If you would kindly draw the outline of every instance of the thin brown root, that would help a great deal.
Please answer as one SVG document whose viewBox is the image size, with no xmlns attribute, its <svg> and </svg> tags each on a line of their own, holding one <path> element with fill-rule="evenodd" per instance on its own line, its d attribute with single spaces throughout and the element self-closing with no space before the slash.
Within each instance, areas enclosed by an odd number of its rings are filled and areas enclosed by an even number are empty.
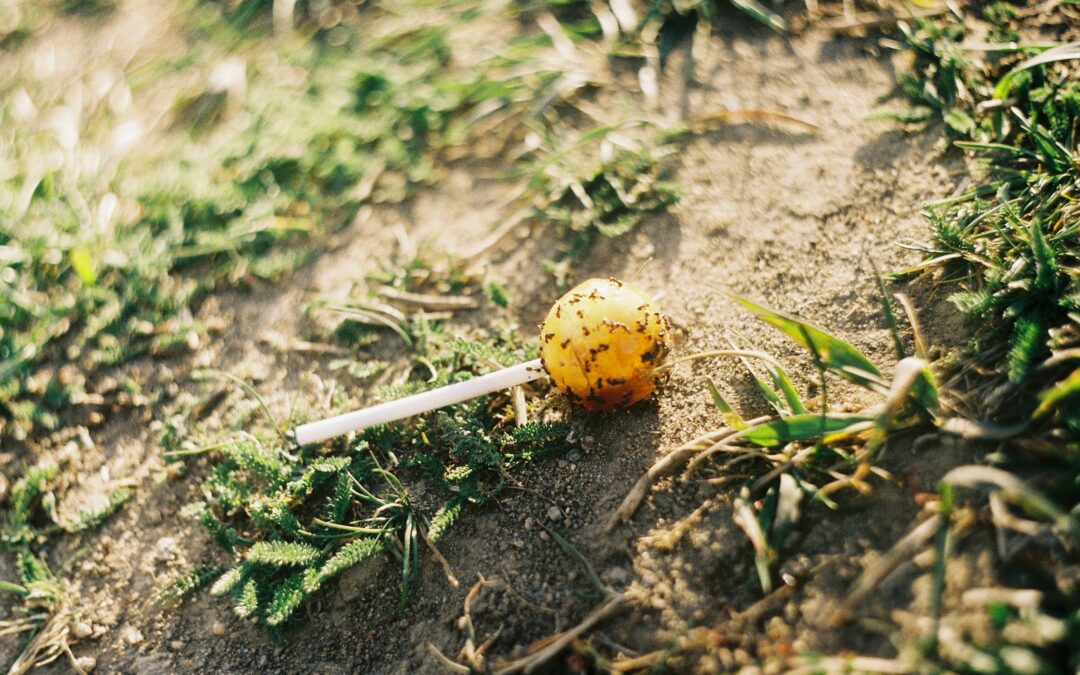
<svg viewBox="0 0 1080 675">
<path fill-rule="evenodd" d="M 846 16 L 844 21 L 820 24 L 821 28 L 834 33 L 857 33 L 872 29 L 890 26 L 902 20 L 913 18 L 927 18 L 947 13 L 948 9 L 943 7 L 915 11 L 901 15 L 892 14 L 867 16 L 863 15 Z"/>
<path fill-rule="evenodd" d="M 88 675 L 87 671 L 80 666 L 77 659 L 71 650 L 70 646 L 65 639 L 60 645 L 62 650 L 67 656 L 72 667 L 78 675 Z"/>
<path fill-rule="evenodd" d="M 700 522 L 707 511 L 717 505 L 709 498 L 701 504 L 694 512 L 676 522 L 673 526 L 642 537 L 639 541 L 644 545 L 661 550 L 668 551 L 673 550 L 690 529 Z"/>
<path fill-rule="evenodd" d="M 739 432 L 737 430 L 724 428 L 707 433 L 675 449 L 653 464 L 646 473 L 642 475 L 607 522 L 606 531 L 611 532 L 620 524 L 627 522 L 632 516 L 655 482 L 662 477 L 673 473 L 686 464 L 692 456 Z M 767 421 L 770 417 L 759 417 L 746 423 L 751 426 Z"/>
<path fill-rule="evenodd" d="M 71 618 L 63 610 L 52 615 L 45 625 L 16 660 L 9 668 L 8 675 L 24 675 L 35 667 L 49 663 L 63 653 L 63 648 L 67 643 L 67 621 Z"/>
<path fill-rule="evenodd" d="M 459 253 L 460 258 L 467 261 L 472 261 L 479 258 L 496 246 L 519 225 L 527 220 L 533 214 L 532 205 L 526 205 L 505 218 L 487 237 L 472 248 Z M 507 207 L 512 205 L 524 195 L 524 189 L 519 194 L 515 194 L 507 203 Z"/>
<path fill-rule="evenodd" d="M 480 305 L 475 298 L 464 296 L 431 295 L 408 292 L 382 285 L 378 290 L 379 295 L 389 300 L 420 309 L 435 311 L 449 311 L 474 309 Z"/>
<path fill-rule="evenodd" d="M 629 604 L 627 597 L 623 593 L 611 597 L 602 605 L 589 614 L 583 621 L 573 628 L 564 632 L 557 638 L 536 652 L 513 662 L 496 671 L 496 675 L 506 675 L 519 672 L 532 673 L 556 656 L 573 641 L 597 624 L 609 617 L 625 609 Z"/>
<path fill-rule="evenodd" d="M 421 527 L 419 530 L 421 537 L 432 553 L 435 559 L 440 563 L 447 578 L 448 583 L 454 588 L 458 588 L 460 584 L 453 572 L 448 562 L 428 536 L 425 528 Z"/>
<path fill-rule="evenodd" d="M 920 324 L 917 313 L 911 300 L 905 293 L 898 293 L 894 296 L 903 308 L 913 333 L 915 356 L 928 361 L 928 351 L 922 333 Z"/>
<path fill-rule="evenodd" d="M 936 514 L 917 526 L 906 535 L 886 554 L 860 576 L 847 598 L 829 619 L 828 624 L 833 628 L 838 627 L 849 619 L 855 606 L 870 594 L 893 568 L 898 565 L 905 559 L 912 556 L 946 524 L 946 518 L 941 514 Z"/>
<path fill-rule="evenodd" d="M 766 122 L 778 122 L 795 125 L 808 131 L 815 132 L 820 131 L 820 127 L 812 123 L 784 113 L 760 109 L 743 109 L 739 110 L 722 111 L 692 120 L 687 125 L 692 132 L 697 134 L 709 132 L 721 126 L 749 122 L 755 123 Z"/>
<path fill-rule="evenodd" d="M 439 661 L 442 666 L 455 673 L 462 673 L 467 674 L 473 671 L 469 668 L 452 660 L 441 652 L 432 642 L 428 641 L 426 645 L 427 650 Z"/>
<path fill-rule="evenodd" d="M 719 452 L 733 452 L 741 455 L 764 456 L 765 453 L 753 448 L 728 445 L 722 442 L 718 442 L 699 453 L 689 461 L 685 473 L 688 475 L 694 473 L 700 465 Z"/>
<path fill-rule="evenodd" d="M 913 668 L 905 662 L 898 660 L 854 655 L 850 656 L 845 655 L 810 659 L 799 657 L 788 662 L 788 674 L 808 675 L 812 673 L 829 672 L 866 672 L 883 673 L 900 675 L 915 672 Z"/>
<path fill-rule="evenodd" d="M 668 654 L 668 650 L 659 650 L 640 656 L 607 663 L 606 666 L 609 671 L 616 672 L 628 672 L 650 668 L 654 666 L 658 663 Z"/>
</svg>

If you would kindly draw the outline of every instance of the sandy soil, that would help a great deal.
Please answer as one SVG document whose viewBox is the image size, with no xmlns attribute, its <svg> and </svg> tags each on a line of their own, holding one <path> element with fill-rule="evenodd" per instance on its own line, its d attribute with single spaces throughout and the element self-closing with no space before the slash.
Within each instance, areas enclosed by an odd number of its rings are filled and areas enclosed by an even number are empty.
<svg viewBox="0 0 1080 675">
<path fill-rule="evenodd" d="M 693 626 L 713 626 L 733 665 L 795 652 L 849 650 L 888 657 L 896 652 L 880 622 L 896 609 L 925 610 L 927 584 L 917 569 L 860 609 L 861 620 L 832 631 L 822 621 L 846 595 L 857 574 L 906 532 L 920 508 L 915 498 L 969 451 L 952 445 L 926 453 L 927 440 L 900 437 L 886 449 L 884 465 L 900 478 L 867 496 L 847 497 L 842 511 L 810 506 L 797 533 L 796 556 L 786 562 L 798 584 L 760 602 L 750 545 L 730 517 L 735 488 L 695 479 L 663 481 L 627 525 L 605 533 L 606 519 L 642 472 L 668 450 L 722 423 L 700 379 L 708 374 L 747 416 L 762 412 L 762 404 L 737 364 L 709 361 L 678 367 L 657 396 L 629 410 L 588 418 L 585 438 L 562 459 L 530 467 L 521 485 L 456 528 L 440 547 L 463 586 L 451 589 L 436 563 L 425 559 L 422 584 L 404 613 L 397 613 L 397 570 L 384 560 L 361 566 L 332 583 L 307 610 L 306 621 L 276 642 L 232 613 L 229 602 L 201 593 L 178 607 L 160 608 L 147 602 L 153 591 L 187 565 L 221 560 L 201 528 L 177 515 L 197 491 L 198 476 L 167 476 L 155 440 L 162 413 L 176 398 L 203 392 L 186 378 L 195 366 L 218 365 L 251 378 L 275 411 L 287 411 L 298 388 L 314 397 L 313 380 L 329 359 L 278 347 L 312 335 L 311 323 L 296 312 L 310 298 L 342 292 L 396 249 L 395 224 L 436 250 L 478 240 L 495 227 L 502 186 L 461 166 L 442 184 L 401 209 L 377 209 L 338 235 L 314 263 L 281 285 L 223 294 L 202 307 L 199 314 L 226 327 L 192 359 L 137 363 L 147 391 L 166 391 L 164 400 L 109 419 L 68 450 L 67 476 L 87 496 L 121 476 L 134 486 L 134 498 L 99 530 L 60 542 L 49 558 L 66 566 L 82 617 L 94 633 L 74 650 L 96 658 L 98 672 L 440 672 L 426 641 L 453 657 L 465 641 L 457 622 L 468 587 L 481 575 L 505 586 L 481 590 L 472 612 L 480 641 L 498 633 L 490 654 L 504 657 L 578 621 L 596 605 L 587 578 L 536 523 L 546 521 L 582 552 L 605 581 L 640 600 L 634 609 L 602 625 L 593 638 L 608 651 L 657 649 L 685 637 Z M 737 334 L 784 359 L 803 387 L 814 378 L 805 358 L 779 335 L 725 299 L 726 288 L 804 317 L 853 342 L 888 373 L 893 359 L 870 262 L 887 271 L 914 261 L 897 243 L 927 238 L 916 205 L 953 191 L 957 165 L 941 154 L 937 133 L 907 134 L 886 122 L 865 119 L 894 89 L 893 64 L 866 42 L 811 31 L 787 39 L 740 18 L 714 36 L 707 62 L 696 64 L 700 81 L 688 86 L 676 51 L 661 87 L 668 114 L 698 116 L 726 109 L 762 108 L 794 115 L 820 127 L 816 133 L 771 123 L 732 124 L 692 139 L 678 160 L 676 180 L 686 194 L 669 214 L 650 217 L 632 236 L 602 243 L 573 276 L 635 276 L 685 330 L 678 354 L 721 347 L 726 334 Z M 488 256 L 489 273 L 509 287 L 515 318 L 527 330 L 540 320 L 557 291 L 538 261 L 550 247 L 550 235 L 522 226 Z M 712 505 L 672 551 L 657 550 L 642 539 L 688 515 L 708 499 Z M 992 578 L 986 559 L 961 553 L 956 560 L 971 580 Z M 865 403 L 855 391 L 840 391 L 832 400 L 853 409 Z M 636 78 L 617 73 L 617 89 L 636 100 Z M 0 660 L 9 660 L 15 641 L 0 642 Z M 11 561 L 0 557 L 0 579 L 12 576 Z M 489 320 L 480 314 L 464 319 L 458 329 Z M 50 671 L 68 670 L 62 659 Z"/>
</svg>

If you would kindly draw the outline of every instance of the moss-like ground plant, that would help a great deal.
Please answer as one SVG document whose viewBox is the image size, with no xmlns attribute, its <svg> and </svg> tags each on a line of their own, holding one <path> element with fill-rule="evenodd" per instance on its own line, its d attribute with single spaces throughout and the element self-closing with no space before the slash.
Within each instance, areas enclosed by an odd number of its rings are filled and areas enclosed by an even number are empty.
<svg viewBox="0 0 1080 675">
<path fill-rule="evenodd" d="M 401 568 L 401 603 L 405 603 L 417 583 L 421 560 L 430 551 L 441 561 L 436 545 L 465 511 L 496 496 L 520 465 L 565 450 L 569 428 L 563 424 L 541 423 L 514 424 L 506 394 L 486 397 L 328 443 L 290 449 L 280 432 L 283 421 L 267 420 L 255 431 L 237 430 L 210 444 L 169 453 L 173 457 L 209 455 L 212 461 L 201 489 L 203 498 L 189 506 L 186 514 L 199 519 L 235 563 L 212 583 L 211 594 L 231 596 L 238 614 L 253 617 L 269 628 L 281 627 L 304 601 L 337 575 L 362 561 L 389 554 Z M 515 345 L 454 339 L 438 324 L 403 324 L 417 364 L 428 379 L 414 379 L 383 394 L 390 397 L 455 382 L 510 360 L 524 360 L 531 355 Z M 427 485 L 418 498 L 410 487 L 420 481 Z"/>
</svg>

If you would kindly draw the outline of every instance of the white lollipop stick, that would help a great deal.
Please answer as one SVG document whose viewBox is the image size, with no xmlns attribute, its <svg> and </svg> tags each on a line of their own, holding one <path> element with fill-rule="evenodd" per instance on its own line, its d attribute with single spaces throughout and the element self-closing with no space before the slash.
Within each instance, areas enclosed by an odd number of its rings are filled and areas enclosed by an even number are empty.
<svg viewBox="0 0 1080 675">
<path fill-rule="evenodd" d="M 318 442 L 346 433 L 409 417 L 536 380 L 545 374 L 540 358 L 472 379 L 333 417 L 297 426 L 290 433 L 299 446 Z"/>
</svg>

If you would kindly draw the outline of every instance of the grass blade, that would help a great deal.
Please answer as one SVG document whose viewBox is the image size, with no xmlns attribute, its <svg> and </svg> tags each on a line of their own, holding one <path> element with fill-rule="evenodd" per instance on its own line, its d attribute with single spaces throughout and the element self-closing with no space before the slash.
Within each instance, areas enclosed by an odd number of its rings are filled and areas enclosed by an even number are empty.
<svg viewBox="0 0 1080 675">
<path fill-rule="evenodd" d="M 774 420 L 747 429 L 734 436 L 763 447 L 776 447 L 789 442 L 821 437 L 825 435 L 847 430 L 855 425 L 873 421 L 873 417 L 862 415 L 853 415 L 804 413 Z"/>
<path fill-rule="evenodd" d="M 750 504 L 741 497 L 735 500 L 733 520 L 745 533 L 753 546 L 755 553 L 755 567 L 763 594 L 767 595 L 772 592 L 772 583 L 771 568 L 774 554 L 758 518 Z"/>
<path fill-rule="evenodd" d="M 729 294 L 733 300 L 789 336 L 792 340 L 815 353 L 822 366 L 833 371 L 840 376 L 856 384 L 878 392 L 885 392 L 886 386 L 880 372 L 859 350 L 849 343 L 833 336 L 814 326 L 796 318 L 758 304 L 733 294 Z"/>
<path fill-rule="evenodd" d="M 786 32 L 786 24 L 782 17 L 772 11 L 756 0 L 731 0 L 731 4 L 741 11 L 745 13 L 761 23 L 779 32 Z"/>
<path fill-rule="evenodd" d="M 732 428 L 740 431 L 747 428 L 745 421 L 730 405 L 721 395 L 711 378 L 705 378 L 705 382 L 714 403 L 717 408 L 722 414 L 728 426 Z"/>
<path fill-rule="evenodd" d="M 994 92 L 994 99 L 1004 99 L 1009 95 L 1016 77 L 1022 72 L 1034 67 L 1060 61 L 1080 58 L 1080 43 L 1075 42 L 1057 46 L 1033 57 L 1021 63 L 1003 76 L 996 86 Z"/>
<path fill-rule="evenodd" d="M 904 359 L 906 355 L 906 351 L 895 313 L 885 285 L 884 279 L 878 270 L 876 265 L 871 258 L 870 263 L 873 270 L 881 298 L 883 315 L 889 328 L 894 345 L 896 356 L 898 360 Z"/>
<path fill-rule="evenodd" d="M 1039 394 L 1039 405 L 1032 415 L 1033 420 L 1042 417 L 1053 409 L 1059 402 L 1080 394 L 1080 367 L 1065 378 L 1050 388 Z"/>
</svg>

